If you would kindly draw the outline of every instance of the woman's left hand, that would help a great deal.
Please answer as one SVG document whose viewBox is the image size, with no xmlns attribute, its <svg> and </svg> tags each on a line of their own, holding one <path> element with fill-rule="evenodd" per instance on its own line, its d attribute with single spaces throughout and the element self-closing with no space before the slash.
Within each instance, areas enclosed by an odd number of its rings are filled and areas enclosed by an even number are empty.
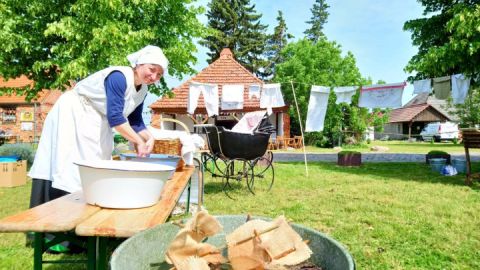
<svg viewBox="0 0 480 270">
<path fill-rule="evenodd" d="M 152 135 L 146 142 L 146 145 L 148 153 L 151 153 L 153 151 L 154 143 L 154 139 Z"/>
</svg>

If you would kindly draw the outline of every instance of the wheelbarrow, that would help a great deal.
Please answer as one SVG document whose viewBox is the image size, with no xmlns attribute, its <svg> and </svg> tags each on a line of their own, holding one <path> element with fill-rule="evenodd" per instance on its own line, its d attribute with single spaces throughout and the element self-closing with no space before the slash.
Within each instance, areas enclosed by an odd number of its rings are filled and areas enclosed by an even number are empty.
<svg viewBox="0 0 480 270">
<path fill-rule="evenodd" d="M 110 263 L 112 270 L 131 270 L 144 269 L 148 270 L 159 269 L 169 269 L 173 267 L 165 262 L 165 254 L 170 244 L 180 229 L 177 225 L 170 223 L 165 223 L 139 233 L 126 240 L 116 249 L 112 255 Z M 309 240 L 309 246 L 313 253 L 310 261 L 324 270 L 355 270 L 354 260 L 347 250 L 338 242 L 322 233 L 298 224 L 292 224 L 292 226 L 300 235 L 305 240 Z M 209 237 L 206 242 L 219 247 L 225 245 L 225 235 L 233 232 L 236 228 L 245 223 L 247 219 L 247 215 L 226 215 L 216 217 L 223 227 L 223 232 L 212 237 Z M 253 218 L 270 221 L 270 218 L 256 217 Z"/>
</svg>

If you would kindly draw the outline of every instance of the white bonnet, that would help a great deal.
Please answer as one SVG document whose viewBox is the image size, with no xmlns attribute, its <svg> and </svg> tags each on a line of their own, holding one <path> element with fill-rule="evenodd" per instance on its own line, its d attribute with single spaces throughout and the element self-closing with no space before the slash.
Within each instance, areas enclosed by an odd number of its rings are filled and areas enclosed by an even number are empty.
<svg viewBox="0 0 480 270">
<path fill-rule="evenodd" d="M 169 63 L 161 48 L 151 45 L 147 45 L 147 46 L 127 56 L 128 61 L 129 61 L 131 66 L 134 67 L 141 64 L 156 64 L 161 66 L 165 74 L 167 72 L 168 64 Z"/>
</svg>

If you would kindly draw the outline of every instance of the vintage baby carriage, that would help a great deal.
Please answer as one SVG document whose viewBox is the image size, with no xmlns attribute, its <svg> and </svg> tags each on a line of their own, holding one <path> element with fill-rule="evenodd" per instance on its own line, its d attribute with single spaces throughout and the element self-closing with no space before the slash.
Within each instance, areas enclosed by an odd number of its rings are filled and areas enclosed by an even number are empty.
<svg viewBox="0 0 480 270">
<path fill-rule="evenodd" d="M 264 191 L 269 191 L 273 185 L 274 179 L 273 156 L 271 152 L 267 151 L 270 135 L 274 132 L 274 128 L 270 123 L 265 111 L 246 113 L 243 118 L 230 130 L 220 126 L 211 125 L 196 125 L 196 127 L 201 127 L 205 132 L 210 153 L 204 154 L 202 160 L 206 170 L 212 173 L 212 175 L 222 177 L 222 182 L 223 190 L 229 195 L 231 191 L 237 189 L 238 184 L 244 179 L 247 185 L 249 191 L 253 194 Z M 211 170 L 213 166 L 216 170 Z"/>
</svg>

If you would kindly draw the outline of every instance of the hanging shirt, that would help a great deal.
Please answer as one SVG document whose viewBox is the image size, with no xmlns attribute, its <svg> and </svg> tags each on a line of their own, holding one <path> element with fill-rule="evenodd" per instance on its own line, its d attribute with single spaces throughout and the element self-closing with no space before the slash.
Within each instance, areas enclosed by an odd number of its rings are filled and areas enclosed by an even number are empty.
<svg viewBox="0 0 480 270">
<path fill-rule="evenodd" d="M 281 91 L 281 86 L 278 82 L 277 84 L 264 84 L 262 89 L 260 101 L 260 108 L 266 108 L 267 110 L 268 115 L 272 115 L 272 108 L 280 107 L 284 107 L 285 105 Z"/>
<path fill-rule="evenodd" d="M 405 81 L 400 83 L 385 84 L 379 85 L 363 86 L 360 92 L 359 107 L 374 108 L 398 108 L 402 106 L 402 97 L 404 88 L 406 85 Z"/>
<path fill-rule="evenodd" d="M 259 99 L 260 99 L 260 92 L 261 88 L 260 85 L 256 84 L 252 84 L 251 86 L 250 84 L 249 91 L 249 99 L 253 99 L 251 98 L 255 97 Z"/>
<path fill-rule="evenodd" d="M 189 93 L 187 104 L 187 112 L 193 115 L 195 110 L 198 105 L 198 99 L 201 92 L 203 95 L 204 101 L 208 116 L 219 115 L 219 105 L 218 86 L 215 84 L 206 84 L 204 83 L 190 82 Z"/>
<path fill-rule="evenodd" d="M 324 122 L 326 114 L 330 89 L 329 87 L 312 85 L 309 101 L 308 108 L 306 123 L 305 131 L 308 132 L 318 131 L 322 131 L 324 127 Z"/>
<path fill-rule="evenodd" d="M 414 89 L 413 92 L 414 94 L 427 93 L 431 93 L 432 89 L 431 84 L 431 79 L 423 79 L 425 80 L 420 80 L 414 81 L 413 85 Z"/>
<path fill-rule="evenodd" d="M 352 96 L 355 94 L 355 90 L 359 87 L 357 86 L 346 86 L 342 87 L 335 87 L 333 90 L 335 93 L 337 97 L 336 102 L 336 104 L 339 104 L 343 102 L 349 104 L 351 103 Z"/>
<path fill-rule="evenodd" d="M 451 80 L 450 76 L 443 76 L 445 77 L 441 77 L 435 78 L 433 80 L 433 91 L 434 89 L 435 98 L 444 100 L 448 98 L 450 96 L 451 92 L 451 86 L 450 84 Z"/>
<path fill-rule="evenodd" d="M 470 84 L 470 78 L 465 76 L 462 74 L 451 75 L 452 91 L 453 104 L 462 104 L 465 102 L 466 96 L 467 96 Z"/>
<path fill-rule="evenodd" d="M 244 97 L 244 85 L 223 85 L 222 88 L 222 96 L 221 109 L 224 110 L 228 110 L 243 109 Z"/>
<path fill-rule="evenodd" d="M 255 111 L 253 112 L 249 112 L 245 114 L 235 126 L 231 129 L 233 132 L 249 134 L 253 134 L 255 129 L 258 127 L 263 118 L 266 114 L 266 111 Z"/>
</svg>

